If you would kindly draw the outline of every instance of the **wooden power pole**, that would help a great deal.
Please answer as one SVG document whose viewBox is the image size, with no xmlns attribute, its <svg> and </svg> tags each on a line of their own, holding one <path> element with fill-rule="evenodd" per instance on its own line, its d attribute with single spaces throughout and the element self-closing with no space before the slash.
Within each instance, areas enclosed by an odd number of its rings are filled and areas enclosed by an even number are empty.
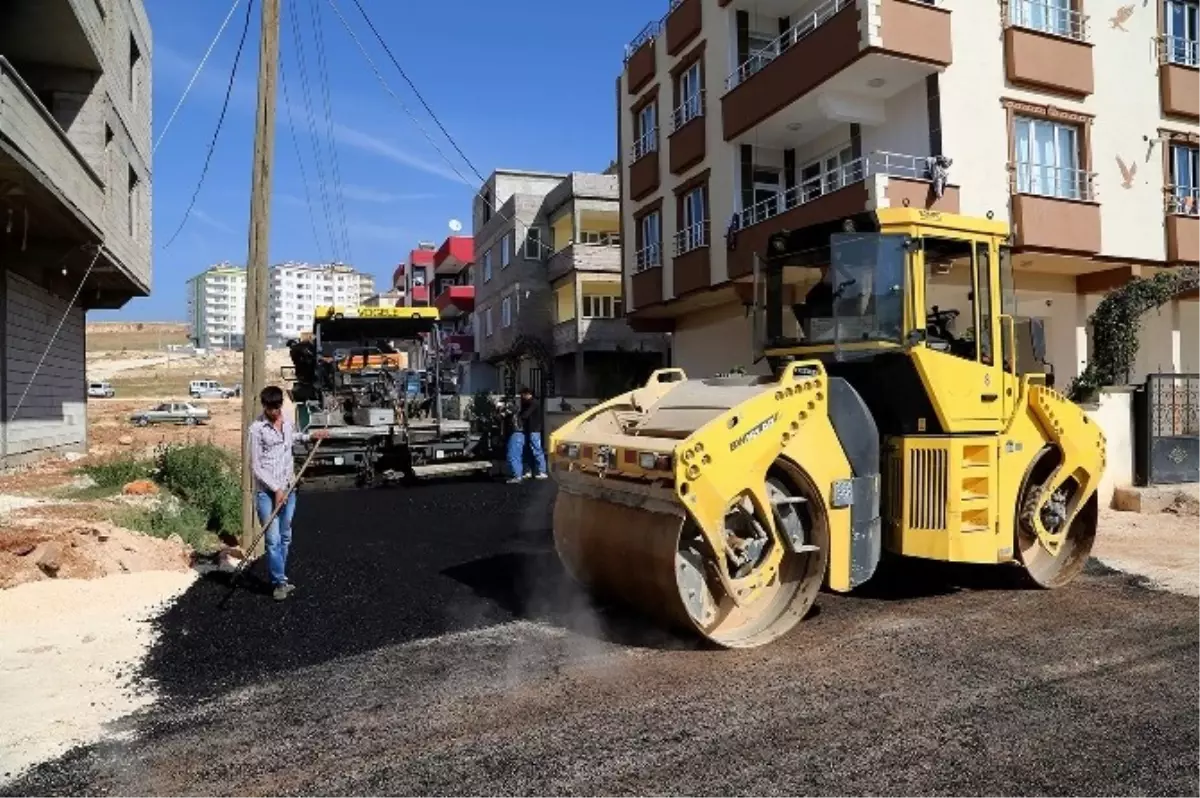
<svg viewBox="0 0 1200 798">
<path fill-rule="evenodd" d="M 266 382 L 265 366 L 269 277 L 268 272 L 269 226 L 275 131 L 276 90 L 279 61 L 280 0 L 261 0 L 262 7 L 256 120 L 252 177 L 244 327 L 242 402 L 243 439 L 242 450 L 242 485 L 243 503 L 241 544 L 246 557 L 256 557 L 261 551 L 249 551 L 258 531 L 254 506 L 255 488 L 251 465 L 251 452 L 246 431 L 259 413 L 258 397 Z"/>
</svg>

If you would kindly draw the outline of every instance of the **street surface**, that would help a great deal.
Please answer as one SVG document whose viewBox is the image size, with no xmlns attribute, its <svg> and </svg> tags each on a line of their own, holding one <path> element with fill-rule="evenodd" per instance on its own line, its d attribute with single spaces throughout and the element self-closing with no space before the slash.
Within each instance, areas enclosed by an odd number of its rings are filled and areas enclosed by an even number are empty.
<svg viewBox="0 0 1200 798">
<path fill-rule="evenodd" d="M 771 646 L 744 652 L 715 651 L 648 629 L 622 612 L 594 607 L 564 578 L 549 537 L 553 482 L 513 486 L 461 480 L 368 491 L 306 491 L 300 499 L 291 573 L 299 589 L 286 604 L 243 590 L 219 611 L 225 587 L 217 578 L 201 579 L 164 616 L 142 678 L 156 680 L 164 699 L 123 724 L 124 737 L 77 749 L 0 788 L 0 794 L 760 794 L 1190 794 L 1197 793 L 1198 615 L 1196 599 L 1148 589 L 1139 580 L 1095 566 L 1072 587 L 1053 593 L 1016 589 L 1011 570 L 919 567 L 889 572 L 854 596 L 822 595 L 808 620 Z"/>
</svg>

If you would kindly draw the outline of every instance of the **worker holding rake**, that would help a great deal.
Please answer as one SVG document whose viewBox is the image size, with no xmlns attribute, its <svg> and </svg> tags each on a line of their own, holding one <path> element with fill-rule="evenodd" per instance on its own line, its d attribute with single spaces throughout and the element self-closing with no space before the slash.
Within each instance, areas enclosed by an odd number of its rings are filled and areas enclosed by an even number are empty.
<svg viewBox="0 0 1200 798">
<path fill-rule="evenodd" d="M 267 386 L 260 394 L 263 413 L 249 428 L 252 472 L 255 480 L 255 509 L 260 524 L 270 523 L 264 534 L 268 567 L 275 600 L 285 600 L 295 588 L 286 577 L 286 564 L 292 535 L 291 528 L 295 507 L 293 445 L 296 441 L 320 440 L 328 437 L 328 430 L 318 430 L 311 433 L 296 432 L 293 424 L 283 413 L 284 393 L 278 386 Z"/>
</svg>

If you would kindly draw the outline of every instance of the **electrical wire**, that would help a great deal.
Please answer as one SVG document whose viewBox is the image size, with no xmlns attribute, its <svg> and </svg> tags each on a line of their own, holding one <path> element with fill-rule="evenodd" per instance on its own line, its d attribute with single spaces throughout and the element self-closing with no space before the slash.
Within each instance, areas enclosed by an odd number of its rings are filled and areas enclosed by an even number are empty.
<svg viewBox="0 0 1200 798">
<path fill-rule="evenodd" d="M 20 410 L 44 363 L 68 316 L 78 300 L 79 296 L 99 257 L 102 249 L 101 245 L 95 245 L 95 252 L 89 265 L 85 271 L 71 300 L 64 311 L 33 372 L 25 386 L 20 398 L 7 423 L 11 425 Z"/>
<path fill-rule="evenodd" d="M 340 244 L 334 232 L 330 201 L 328 196 L 329 182 L 325 172 L 323 155 L 316 129 L 315 114 L 313 113 L 304 42 L 301 34 L 298 13 L 293 5 L 289 16 L 297 59 L 300 67 L 301 89 L 306 121 L 312 145 L 317 176 L 318 192 L 320 196 L 332 261 L 343 260 L 340 255 Z"/>
<path fill-rule="evenodd" d="M 320 8 L 316 0 L 309 0 L 310 11 L 313 19 L 313 35 L 315 40 L 318 59 L 318 74 L 323 99 L 328 145 L 331 158 L 331 171 L 333 178 L 333 193 L 339 218 L 346 263 L 353 263 L 353 253 L 351 248 L 346 217 L 337 143 L 334 135 L 333 112 L 329 88 L 329 77 L 325 46 L 325 36 Z"/>
<path fill-rule="evenodd" d="M 248 0 L 242 30 L 217 124 L 207 152 L 201 174 L 186 211 L 178 227 L 162 249 L 168 249 L 186 225 L 199 194 L 202 188 L 228 108 L 249 27 L 251 12 L 254 4 L 253 0 Z"/>
<path fill-rule="evenodd" d="M 444 126 L 400 64 L 388 45 L 372 22 L 359 0 L 352 0 L 370 29 L 397 70 L 413 92 L 425 110 L 451 145 L 475 175 L 482 182 L 486 182 L 486 178 L 476 168 Z"/>
<path fill-rule="evenodd" d="M 285 109 L 288 115 L 289 127 L 294 150 L 296 155 L 305 195 L 305 202 L 308 210 L 314 243 L 321 261 L 325 263 L 325 258 L 317 228 L 310 187 L 307 177 L 307 173 L 301 152 L 293 118 L 289 96 L 285 65 L 281 58 L 280 67 L 280 81 L 283 89 Z"/>
<path fill-rule="evenodd" d="M 341 12 L 335 0 L 327 0 L 355 43 L 386 92 L 395 100 L 437 153 L 465 185 L 471 184 L 454 163 L 437 144 L 420 121 L 404 102 L 391 88 L 365 47 Z M 380 41 L 393 63 L 403 76 L 439 128 L 470 169 L 484 186 L 473 195 L 487 202 L 491 201 L 486 188 L 487 181 L 466 156 L 421 96 L 412 82 L 407 76 L 357 0 L 354 0 L 367 23 Z M 496 209 L 495 214 L 506 222 L 521 224 L 503 213 L 503 209 Z M 543 253 L 553 253 L 552 247 L 539 239 L 538 244 Z"/>
<path fill-rule="evenodd" d="M 208 59 L 228 24 L 241 0 L 234 0 L 230 9 L 199 63 L 183 93 L 169 117 L 152 149 L 152 156 L 158 149 L 177 114 L 188 97 L 193 86 L 203 69 Z"/>
</svg>

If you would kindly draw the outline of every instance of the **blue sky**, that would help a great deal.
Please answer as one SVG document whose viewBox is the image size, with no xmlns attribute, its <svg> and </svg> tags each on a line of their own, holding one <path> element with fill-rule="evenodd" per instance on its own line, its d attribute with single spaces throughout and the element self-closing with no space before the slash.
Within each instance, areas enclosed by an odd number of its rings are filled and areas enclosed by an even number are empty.
<svg viewBox="0 0 1200 798">
<path fill-rule="evenodd" d="M 667 1 L 605 0 L 603 14 L 576 15 L 560 2 L 529 0 L 501 4 L 476 0 L 360 0 L 413 82 L 483 176 L 498 167 L 567 171 L 601 171 L 615 155 L 615 85 L 624 47 L 650 19 L 664 13 Z M 297 54 L 288 13 L 298 12 L 305 38 L 310 96 L 322 147 L 327 139 L 310 10 L 321 11 L 346 232 L 354 265 L 377 276 L 377 286 L 385 287 L 394 268 L 419 239 L 442 241 L 453 217 L 470 229 L 470 203 L 479 182 L 430 120 L 363 22 L 352 0 L 336 1 L 392 88 L 471 185 L 464 184 L 399 105 L 382 87 L 326 0 L 285 0 L 280 42 L 292 112 L 318 228 L 315 240 L 281 86 L 277 119 L 270 260 L 316 260 L 331 253 L 303 97 Z M 260 10 L 256 1 L 229 110 L 203 187 L 185 227 L 169 248 L 163 248 L 180 223 L 201 171 L 235 53 L 245 8 L 243 0 L 159 147 L 153 160 L 153 289 L 151 297 L 132 300 L 122 311 L 91 313 L 95 319 L 182 320 L 186 315 L 184 282 L 216 261 L 244 263 L 246 255 Z M 153 98 L 155 142 L 233 0 L 145 0 L 153 31 Z M 325 154 L 326 181 L 332 192 L 332 168 Z M 335 210 L 334 236 L 341 239 L 343 227 Z"/>
</svg>

